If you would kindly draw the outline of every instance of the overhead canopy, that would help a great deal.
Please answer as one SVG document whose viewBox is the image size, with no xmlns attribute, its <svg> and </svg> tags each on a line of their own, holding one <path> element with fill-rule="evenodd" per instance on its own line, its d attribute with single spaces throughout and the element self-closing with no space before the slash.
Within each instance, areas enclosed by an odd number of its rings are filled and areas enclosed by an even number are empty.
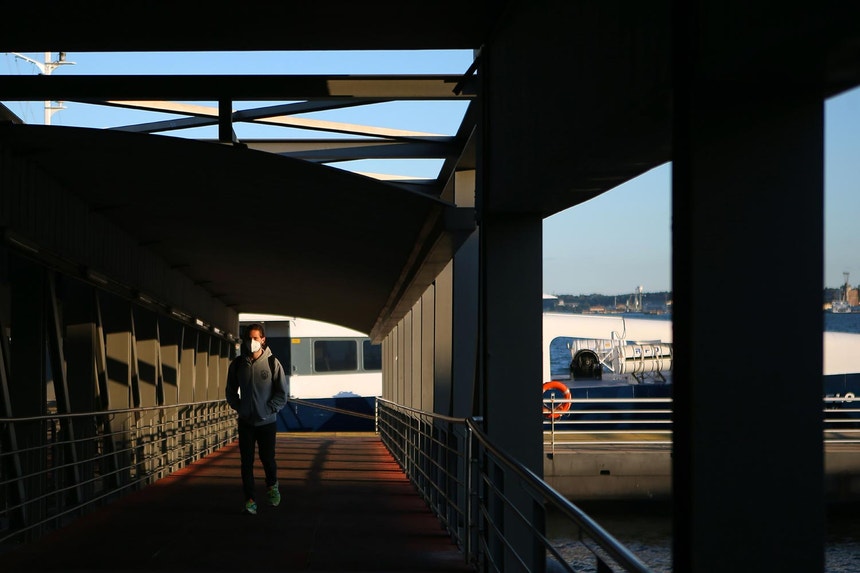
<svg viewBox="0 0 860 573">
<path fill-rule="evenodd" d="M 168 137 L 76 128 L 15 125 L 4 128 L 1 141 L 68 186 L 69 190 L 149 249 L 223 303 L 244 312 L 308 315 L 369 332 L 383 311 L 392 312 L 394 301 L 389 300 L 395 287 L 405 291 L 422 261 L 413 253 L 415 244 L 427 240 L 447 245 L 449 259 L 457 242 L 475 226 L 469 209 L 466 213 L 439 199 L 329 167 L 244 148 Z M 144 282 L 141 293 L 157 293 L 157 284 L 148 290 Z"/>
</svg>

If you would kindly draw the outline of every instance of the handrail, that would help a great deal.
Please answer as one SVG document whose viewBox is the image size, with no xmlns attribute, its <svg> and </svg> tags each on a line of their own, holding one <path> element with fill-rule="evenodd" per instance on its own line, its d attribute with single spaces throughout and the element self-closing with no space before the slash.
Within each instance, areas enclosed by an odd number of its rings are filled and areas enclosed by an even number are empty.
<svg viewBox="0 0 860 573">
<path fill-rule="evenodd" d="M 38 416 L 0 417 L 0 499 L 0 546 L 8 542 L 31 541 L 92 510 L 99 505 L 146 486 L 233 441 L 237 434 L 234 412 L 223 399 L 131 408 L 123 408 L 70 413 L 51 412 Z"/>
<path fill-rule="evenodd" d="M 323 410 L 352 416 L 375 421 L 376 417 L 375 415 L 341 408 L 333 407 L 318 403 L 296 398 L 288 398 L 286 402 Z"/>
<path fill-rule="evenodd" d="M 545 415 L 544 421 L 545 447 L 553 453 L 556 446 L 587 445 L 593 446 L 627 444 L 625 445 L 672 446 L 672 398 L 609 398 L 599 397 L 577 398 L 558 398 L 551 396 L 543 399 L 543 410 L 555 415 Z M 857 443 L 860 439 L 860 430 L 855 428 L 860 417 L 860 400 L 850 396 L 823 397 L 824 432 L 823 437 L 825 444 L 844 443 Z M 606 435 L 609 439 L 597 439 L 601 435 Z"/>
<path fill-rule="evenodd" d="M 545 499 L 569 518 L 627 571 L 635 571 L 646 573 L 650 571 L 645 564 L 640 561 L 636 555 L 623 545 L 579 508 L 565 498 L 531 470 L 494 445 L 472 419 L 465 421 L 476 437 L 488 451 L 502 461 L 530 486 L 537 489 Z"/>
<path fill-rule="evenodd" d="M 533 533 L 534 539 L 543 544 L 548 559 L 567 571 L 575 573 L 573 566 L 565 560 L 560 551 L 545 535 L 543 523 L 533 524 L 505 495 L 512 485 L 496 482 L 493 472 L 485 471 L 487 460 L 515 475 L 526 492 L 544 507 L 554 508 L 577 527 L 580 533 L 578 541 L 596 558 L 598 571 L 628 571 L 648 573 L 648 567 L 603 528 L 529 469 L 495 445 L 483 431 L 481 418 L 456 418 L 424 411 L 379 398 L 377 402 L 379 432 L 382 440 L 426 501 L 464 552 L 467 561 L 482 570 L 503 570 L 504 564 L 497 563 L 490 549 L 491 539 L 502 542 L 523 570 L 543 570 L 546 564 L 533 564 L 530 557 L 521 557 L 506 535 L 505 525 L 493 520 L 488 493 L 493 493 L 493 503 L 503 502 Z"/>
<path fill-rule="evenodd" d="M 44 421 L 59 418 L 77 418 L 97 416 L 113 415 L 127 413 L 134 413 L 163 410 L 167 408 L 182 408 L 198 406 L 214 405 L 224 403 L 224 399 L 161 405 L 157 406 L 100 410 L 86 412 L 66 413 L 51 413 L 35 416 L 9 417 L 0 417 L 0 423 Z"/>
</svg>

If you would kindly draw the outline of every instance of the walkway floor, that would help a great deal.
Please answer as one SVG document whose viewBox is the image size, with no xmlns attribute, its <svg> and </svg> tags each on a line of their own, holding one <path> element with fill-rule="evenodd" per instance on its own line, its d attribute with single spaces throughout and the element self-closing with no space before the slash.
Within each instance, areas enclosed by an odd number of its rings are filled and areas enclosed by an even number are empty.
<svg viewBox="0 0 860 573">
<path fill-rule="evenodd" d="M 81 518 L 69 526 L 16 550 L 0 554 L 0 571 L 203 571 L 308 571 L 465 572 L 473 570 L 375 434 L 345 435 L 279 434 L 277 447 L 282 503 L 276 508 L 260 504 L 258 516 L 241 514 L 242 501 L 238 447 L 236 442 L 152 485 Z M 257 463 L 259 490 L 264 491 L 262 467 Z"/>
</svg>

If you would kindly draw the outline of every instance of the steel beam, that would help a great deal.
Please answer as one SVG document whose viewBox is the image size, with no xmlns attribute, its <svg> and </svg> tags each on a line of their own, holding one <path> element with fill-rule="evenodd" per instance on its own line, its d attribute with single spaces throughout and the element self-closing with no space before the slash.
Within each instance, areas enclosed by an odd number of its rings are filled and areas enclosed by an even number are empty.
<svg viewBox="0 0 860 573">
<path fill-rule="evenodd" d="M 467 100 L 474 96 L 466 91 L 456 95 L 453 90 L 463 77 L 456 75 L 76 75 L 72 76 L 50 75 L 23 76 L 19 75 L 2 75 L 0 79 L 0 101 L 41 101 L 48 100 L 94 102 L 109 100 L 144 101 L 149 100 L 202 101 L 274 101 L 346 98 L 372 98 L 406 100 Z"/>
</svg>

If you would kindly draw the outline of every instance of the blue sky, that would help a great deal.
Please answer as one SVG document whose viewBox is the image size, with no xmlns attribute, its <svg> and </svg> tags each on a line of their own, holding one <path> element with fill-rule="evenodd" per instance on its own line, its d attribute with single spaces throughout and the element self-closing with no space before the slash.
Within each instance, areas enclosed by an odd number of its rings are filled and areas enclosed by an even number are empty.
<svg viewBox="0 0 860 573">
<path fill-rule="evenodd" d="M 598 197 L 544 220 L 543 278 L 544 292 L 555 294 L 589 294 L 627 295 L 641 285 L 645 292 L 671 291 L 671 164 L 658 167 Z M 175 54 L 143 53 L 115 54 L 69 53 L 66 58 L 76 64 L 58 67 L 53 74 L 462 74 L 472 62 L 471 51 L 453 51 L 385 52 L 323 52 L 232 54 L 191 53 Z M 860 161 L 860 88 L 828 100 L 825 107 L 825 272 L 821 286 L 838 287 L 844 282 L 843 272 L 849 272 L 851 285 L 860 283 Z M 465 107 L 462 102 L 396 102 L 365 109 L 345 109 L 312 114 L 318 119 L 443 134 L 454 134 Z M 68 103 L 51 116 L 52 125 L 104 127 L 157 121 L 175 116 Z M 439 161 L 360 161 L 338 166 L 355 171 L 433 178 L 440 167 Z M 238 138 L 333 137 L 311 131 L 236 124 Z M 42 102 L 3 102 L 27 123 L 42 124 L 44 115 Z M 11 54 L 0 54 L 0 74 L 38 74 L 37 66 Z M 181 132 L 184 137 L 217 138 L 216 127 Z M 242 109 L 284 102 L 237 102 L 236 107 Z M 790 280 L 789 268 L 783 277 L 762 276 L 762 280 Z M 44 53 L 27 53 L 28 57 L 44 63 Z M 187 102 L 210 106 L 214 102 Z"/>
</svg>

